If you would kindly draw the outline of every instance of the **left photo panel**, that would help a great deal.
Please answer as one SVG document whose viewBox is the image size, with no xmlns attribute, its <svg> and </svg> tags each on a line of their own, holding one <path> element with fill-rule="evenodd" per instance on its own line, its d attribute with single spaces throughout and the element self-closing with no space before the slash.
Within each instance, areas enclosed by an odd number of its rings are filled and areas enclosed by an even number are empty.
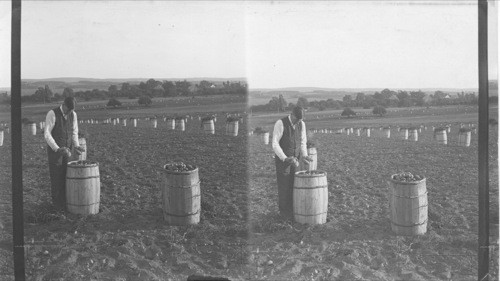
<svg viewBox="0 0 500 281">
<path fill-rule="evenodd" d="M 23 1 L 22 5 L 21 38 L 21 107 L 22 139 L 12 140 L 10 71 L 1 71 L 0 150 L 0 257 L 1 279 L 13 279 L 12 158 L 12 141 L 22 141 L 22 164 L 25 270 L 27 280 L 182 280 L 207 277 L 244 279 L 247 265 L 248 217 L 247 137 L 249 133 L 247 107 L 248 86 L 245 71 L 245 22 L 243 2 L 107 1 Z M 10 42 L 10 1 L 1 14 L 2 32 Z M 2 61 L 10 61 L 10 53 L 1 51 Z"/>
</svg>

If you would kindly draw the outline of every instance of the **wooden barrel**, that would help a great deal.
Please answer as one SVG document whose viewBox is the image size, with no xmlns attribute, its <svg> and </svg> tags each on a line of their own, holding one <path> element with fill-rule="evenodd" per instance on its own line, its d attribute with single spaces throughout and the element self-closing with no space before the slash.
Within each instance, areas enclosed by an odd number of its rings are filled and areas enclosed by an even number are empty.
<svg viewBox="0 0 500 281">
<path fill-rule="evenodd" d="M 356 130 L 356 135 L 359 136 L 361 135 L 361 129 L 357 128 L 356 128 L 355 132 Z"/>
<path fill-rule="evenodd" d="M 309 147 L 311 148 L 307 148 L 307 150 L 308 156 L 309 156 L 313 159 L 311 162 L 307 163 L 304 161 L 300 161 L 299 171 L 307 170 L 308 171 L 317 170 L 317 151 L 316 147 Z"/>
<path fill-rule="evenodd" d="M 439 128 L 435 130 L 434 135 L 435 140 L 440 144 L 447 144 L 447 134 L 446 129 L 442 129 Z"/>
<path fill-rule="evenodd" d="M 226 123 L 226 135 L 233 136 L 237 136 L 238 134 L 239 125 L 238 121 L 234 121 Z"/>
<path fill-rule="evenodd" d="M 156 119 L 151 119 L 151 124 L 153 128 L 157 128 L 157 119 L 155 118 Z"/>
<path fill-rule="evenodd" d="M 71 154 L 70 161 L 77 161 L 86 160 L 87 150 L 86 142 L 85 138 L 79 138 L 79 142 L 80 146 L 84 148 L 86 150 L 79 155 L 78 155 L 75 148 L 72 149 Z"/>
<path fill-rule="evenodd" d="M 175 119 L 171 118 L 167 118 L 166 121 L 167 125 L 167 129 L 170 130 L 175 130 Z"/>
<path fill-rule="evenodd" d="M 67 209 L 69 213 L 86 215 L 91 214 L 96 214 L 99 212 L 100 194 L 100 184 L 99 165 L 97 162 L 81 161 L 73 161 L 68 163 L 66 177 L 66 199 Z"/>
<path fill-rule="evenodd" d="M 346 135 L 350 135 L 350 131 L 351 132 L 349 128 L 347 128 L 346 131 Z"/>
<path fill-rule="evenodd" d="M 28 131 L 30 135 L 36 135 L 37 127 L 36 128 L 36 123 L 28 123 Z"/>
<path fill-rule="evenodd" d="M 265 145 L 268 145 L 269 143 L 269 132 L 264 132 L 266 133 L 261 134 L 261 137 Z"/>
<path fill-rule="evenodd" d="M 205 133 L 208 134 L 215 134 L 214 121 L 212 120 L 204 120 L 203 123 L 203 128 Z"/>
<path fill-rule="evenodd" d="M 391 177 L 390 198 L 391 220 L 391 229 L 398 235 L 418 235 L 425 234 L 427 230 L 428 212 L 428 205 L 426 185 L 426 179 L 414 182 L 403 182 L 395 180 Z"/>
<path fill-rule="evenodd" d="M 469 147 L 470 146 L 471 138 L 471 131 L 469 130 L 465 131 L 463 131 L 459 132 L 458 143 L 459 146 Z"/>
<path fill-rule="evenodd" d="M 401 139 L 406 140 L 408 139 L 408 129 L 406 128 L 400 128 L 400 131 L 399 131 Z"/>
<path fill-rule="evenodd" d="M 326 222 L 328 207 L 328 191 L 327 176 L 326 172 L 318 171 L 314 171 L 310 174 L 304 171 L 295 172 L 293 191 L 293 202 L 294 218 L 296 222 L 311 224 L 322 224 Z"/>
<path fill-rule="evenodd" d="M 0 130 L 0 146 L 3 146 L 4 135 L 4 131 L 2 130 Z"/>
<path fill-rule="evenodd" d="M 133 127 L 137 127 L 137 119 L 133 118 L 132 121 Z"/>
<path fill-rule="evenodd" d="M 418 141 L 418 129 L 416 128 L 410 128 L 409 131 L 409 137 L 408 135 L 409 140 L 414 141 Z"/>
<path fill-rule="evenodd" d="M 183 119 L 176 119 L 176 121 L 175 126 L 176 130 L 181 131 L 185 131 L 185 120 Z"/>
<path fill-rule="evenodd" d="M 363 129 L 366 136 L 366 137 L 370 137 L 371 133 L 371 129 L 369 128 L 365 128 Z"/>
<path fill-rule="evenodd" d="M 44 129 L 44 124 L 41 120 L 41 122 L 39 122 L 39 129 L 42 130 Z"/>
<path fill-rule="evenodd" d="M 127 126 L 127 121 L 124 117 L 124 119 L 122 119 L 122 124 L 123 126 Z"/>
<path fill-rule="evenodd" d="M 163 203 L 163 217 L 166 222 L 171 225 L 186 225 L 199 223 L 200 219 L 201 204 L 200 183 L 198 172 L 198 167 L 193 170 L 182 172 L 176 172 L 163 169 L 164 172 L 162 185 L 161 187 Z"/>
</svg>

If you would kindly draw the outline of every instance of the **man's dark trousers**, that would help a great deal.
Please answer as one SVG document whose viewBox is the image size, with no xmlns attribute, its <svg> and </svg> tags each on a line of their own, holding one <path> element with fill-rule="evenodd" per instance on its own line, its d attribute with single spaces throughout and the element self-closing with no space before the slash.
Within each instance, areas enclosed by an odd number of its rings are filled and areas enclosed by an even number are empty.
<svg viewBox="0 0 500 281">
<path fill-rule="evenodd" d="M 286 218 L 293 219 L 293 194 L 294 176 L 296 168 L 293 163 L 287 163 L 279 159 L 279 157 L 275 156 L 276 172 L 277 176 L 278 190 L 278 203 L 280 214 Z"/>
<path fill-rule="evenodd" d="M 51 192 L 52 202 L 54 206 L 57 210 L 66 210 L 66 189 L 65 191 L 66 183 L 66 174 L 68 159 L 68 157 L 64 156 L 59 153 L 55 152 L 47 145 L 50 178 L 51 182 Z"/>
</svg>

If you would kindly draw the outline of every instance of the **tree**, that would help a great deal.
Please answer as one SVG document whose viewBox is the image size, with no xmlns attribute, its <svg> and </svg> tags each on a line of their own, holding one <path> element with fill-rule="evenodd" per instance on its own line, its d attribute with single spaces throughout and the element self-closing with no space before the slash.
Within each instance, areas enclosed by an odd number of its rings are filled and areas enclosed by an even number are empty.
<svg viewBox="0 0 500 281">
<path fill-rule="evenodd" d="M 130 93 L 130 84 L 125 82 L 126 83 L 122 83 L 120 91 L 120 96 L 128 96 Z"/>
<path fill-rule="evenodd" d="M 191 83 L 186 80 L 182 81 L 177 81 L 176 80 L 175 85 L 177 92 L 177 94 L 186 96 L 190 93 L 189 88 L 191 85 Z"/>
<path fill-rule="evenodd" d="M 372 112 L 375 115 L 379 115 L 381 118 L 385 113 L 386 115 L 386 111 L 385 107 L 378 105 L 376 106 L 375 106 Z"/>
<path fill-rule="evenodd" d="M 282 94 L 280 94 L 278 100 L 278 102 L 279 110 L 284 111 L 286 110 L 287 104 L 287 103 Z"/>
<path fill-rule="evenodd" d="M 45 85 L 45 94 L 48 101 L 52 100 L 51 99 L 54 95 L 49 86 L 47 85 Z"/>
<path fill-rule="evenodd" d="M 418 106 L 423 106 L 425 102 L 425 98 L 426 94 L 420 90 L 418 91 L 414 91 L 410 92 L 410 97 L 413 103 L 414 104 Z"/>
<path fill-rule="evenodd" d="M 141 96 L 140 98 L 139 96 L 138 103 L 139 105 L 150 106 L 152 103 L 152 101 L 150 97 L 146 96 Z"/>
<path fill-rule="evenodd" d="M 63 98 L 69 97 L 73 97 L 74 95 L 74 93 L 73 89 L 67 87 L 65 88 L 64 89 L 62 95 Z"/>
<path fill-rule="evenodd" d="M 162 85 L 162 86 L 164 89 L 164 95 L 167 96 L 173 96 L 177 95 L 176 88 L 174 83 L 170 81 L 164 81 Z"/>
<path fill-rule="evenodd" d="M 110 85 L 108 89 L 108 95 L 111 97 L 118 96 L 118 89 L 116 85 Z"/>
<path fill-rule="evenodd" d="M 411 106 L 411 104 L 410 95 L 405 91 L 399 91 L 397 94 L 397 96 L 399 100 L 398 105 L 401 107 L 407 107 Z"/>
<path fill-rule="evenodd" d="M 307 98 L 303 97 L 299 97 L 297 102 L 297 106 L 301 106 L 303 108 L 307 108 L 309 106 L 309 102 L 308 102 Z"/>
<path fill-rule="evenodd" d="M 361 92 L 360 92 L 356 94 L 356 99 L 355 97 L 356 105 L 359 106 L 363 106 L 363 104 L 365 100 L 365 94 Z"/>
<path fill-rule="evenodd" d="M 347 107 L 348 108 L 345 108 L 341 114 L 341 116 L 345 116 L 349 117 L 357 115 L 356 114 L 351 108 Z"/>
<path fill-rule="evenodd" d="M 112 98 L 108 101 L 107 106 L 110 107 L 115 107 L 120 106 L 123 104 L 120 101 L 114 98 Z"/>
<path fill-rule="evenodd" d="M 351 95 L 345 95 L 343 98 L 343 102 L 344 106 L 351 106 L 352 104 L 352 99 Z"/>
</svg>

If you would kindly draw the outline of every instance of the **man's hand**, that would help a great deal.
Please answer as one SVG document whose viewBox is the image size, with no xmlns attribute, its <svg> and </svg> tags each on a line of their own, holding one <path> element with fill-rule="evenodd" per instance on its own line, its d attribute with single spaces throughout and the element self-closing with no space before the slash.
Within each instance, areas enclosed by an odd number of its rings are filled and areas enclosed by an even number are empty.
<svg viewBox="0 0 500 281">
<path fill-rule="evenodd" d="M 64 156 L 67 156 L 68 158 L 71 157 L 71 153 L 69 149 L 66 147 L 61 147 L 57 150 L 57 154 L 58 153 Z"/>
<path fill-rule="evenodd" d="M 85 152 L 85 148 L 81 146 L 76 146 L 75 149 L 78 155 L 79 155 L 84 152 Z"/>
<path fill-rule="evenodd" d="M 296 159 L 294 156 L 290 156 L 290 157 L 285 158 L 284 162 L 287 163 L 294 163 Z"/>
<path fill-rule="evenodd" d="M 313 160 L 314 159 L 310 156 L 303 156 L 305 157 L 301 158 L 307 162 L 312 162 Z"/>
</svg>

